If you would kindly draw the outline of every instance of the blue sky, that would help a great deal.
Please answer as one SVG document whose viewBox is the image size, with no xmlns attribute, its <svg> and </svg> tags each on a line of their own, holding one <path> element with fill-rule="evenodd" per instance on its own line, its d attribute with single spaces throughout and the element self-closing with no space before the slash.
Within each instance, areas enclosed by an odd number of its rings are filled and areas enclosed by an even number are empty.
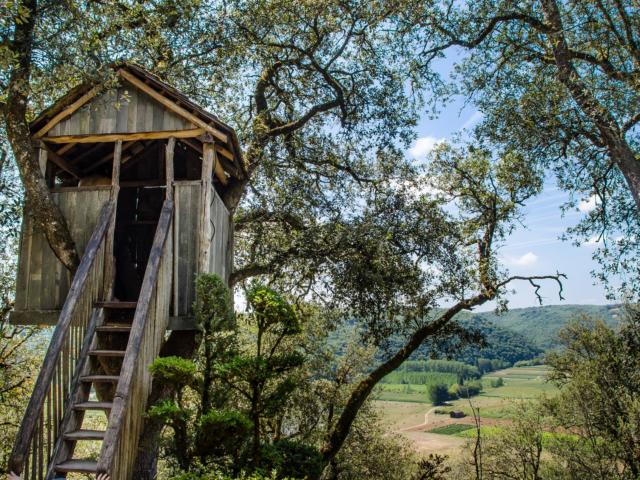
<svg viewBox="0 0 640 480">
<path fill-rule="evenodd" d="M 582 202 L 575 211 L 567 212 L 562 216 L 559 206 L 568 198 L 566 193 L 558 189 L 553 178 L 549 178 L 542 194 L 529 202 L 525 210 L 525 227 L 517 229 L 500 252 L 503 263 L 509 270 L 511 274 L 532 275 L 540 275 L 558 272 L 567 273 L 568 278 L 564 283 L 564 301 L 559 301 L 556 285 L 546 282 L 541 290 L 545 304 L 607 304 L 604 287 L 596 284 L 590 272 L 598 267 L 592 257 L 596 245 L 573 246 L 570 242 L 563 242 L 559 238 L 568 226 L 574 225 L 592 206 L 589 201 Z M 473 105 L 465 104 L 464 99 L 460 99 L 451 103 L 440 115 L 437 119 L 430 119 L 425 115 L 418 125 L 417 132 L 419 137 L 407 154 L 417 159 L 423 159 L 430 149 L 438 142 L 446 139 L 463 129 L 470 129 L 481 120 L 482 116 Z M 537 300 L 533 292 L 533 288 L 526 283 L 515 283 L 516 293 L 509 296 L 510 308 L 537 306 Z M 494 307 L 488 305 L 485 310 Z"/>
</svg>

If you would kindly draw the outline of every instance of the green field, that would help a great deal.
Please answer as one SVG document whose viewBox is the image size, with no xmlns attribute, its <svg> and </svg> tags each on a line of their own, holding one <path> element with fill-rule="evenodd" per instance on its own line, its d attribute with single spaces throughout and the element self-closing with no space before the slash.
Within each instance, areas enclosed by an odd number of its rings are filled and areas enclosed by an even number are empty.
<svg viewBox="0 0 640 480">
<path fill-rule="evenodd" d="M 553 396 L 557 391 L 555 386 L 546 381 L 547 368 L 542 366 L 534 367 L 515 367 L 493 372 L 482 377 L 483 389 L 482 393 L 470 399 L 475 408 L 480 408 L 480 417 L 495 419 L 510 419 L 513 415 L 513 403 L 520 400 L 532 400 L 542 395 Z M 381 384 L 376 391 L 376 399 L 385 402 L 395 402 L 423 404 L 425 411 L 431 407 L 427 395 L 425 385 L 405 384 Z M 460 399 L 451 402 L 446 406 L 440 408 L 446 412 L 453 410 L 460 410 L 468 415 L 472 415 L 471 408 L 468 399 Z M 501 376 L 505 382 L 503 386 L 494 388 L 490 386 L 491 380 Z M 385 417 L 393 414 L 392 409 L 385 408 Z"/>
<path fill-rule="evenodd" d="M 445 435 L 454 435 L 471 430 L 475 433 L 475 428 L 473 425 L 465 424 L 452 424 L 444 426 L 435 428 L 429 431 L 429 433 L 433 433 Z"/>
</svg>

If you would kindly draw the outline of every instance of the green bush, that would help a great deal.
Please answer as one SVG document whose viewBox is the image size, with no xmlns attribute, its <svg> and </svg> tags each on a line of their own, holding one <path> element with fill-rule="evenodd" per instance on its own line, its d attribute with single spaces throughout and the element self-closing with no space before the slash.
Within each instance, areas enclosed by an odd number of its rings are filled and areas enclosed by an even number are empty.
<svg viewBox="0 0 640 480">
<path fill-rule="evenodd" d="M 251 429 L 252 425 L 251 421 L 243 414 L 234 410 L 215 410 L 205 413 L 199 420 L 197 426 L 196 441 L 197 453 L 204 455 L 220 456 L 239 449 L 245 441 Z"/>
<path fill-rule="evenodd" d="M 490 383 L 491 387 L 496 388 L 501 387 L 504 385 L 504 381 L 502 377 L 497 377 L 499 378 L 492 378 L 490 381 Z"/>
<path fill-rule="evenodd" d="M 318 478 L 322 472 L 323 468 L 322 456 L 316 448 L 302 443 L 290 440 L 281 440 L 269 445 L 263 446 L 263 469 L 267 471 L 278 471 L 278 478 L 286 477 L 293 478 Z"/>
<path fill-rule="evenodd" d="M 480 381 L 473 381 L 462 385 L 458 384 L 454 384 L 448 389 L 448 393 L 450 397 L 455 398 L 466 398 L 477 395 L 482 391 L 482 385 Z"/>
<path fill-rule="evenodd" d="M 149 367 L 151 372 L 157 380 L 176 389 L 193 383 L 196 373 L 196 366 L 194 362 L 177 356 L 157 357 Z"/>
<path fill-rule="evenodd" d="M 445 402 L 450 398 L 447 385 L 445 384 L 434 383 L 427 386 L 427 394 L 430 401 L 434 405 L 440 405 Z"/>
</svg>

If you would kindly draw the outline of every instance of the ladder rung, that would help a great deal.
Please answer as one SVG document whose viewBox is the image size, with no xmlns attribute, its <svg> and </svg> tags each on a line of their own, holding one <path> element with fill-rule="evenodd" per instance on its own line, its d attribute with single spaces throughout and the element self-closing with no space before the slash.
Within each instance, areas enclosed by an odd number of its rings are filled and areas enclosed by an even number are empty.
<svg viewBox="0 0 640 480">
<path fill-rule="evenodd" d="M 92 382 L 101 383 L 117 383 L 119 380 L 119 376 L 115 375 L 90 375 L 81 377 L 81 381 L 85 383 L 94 383 Z"/>
<path fill-rule="evenodd" d="M 70 432 L 64 434 L 64 438 L 67 440 L 79 441 L 80 440 L 103 440 L 106 431 L 92 430 L 85 430 L 81 429 Z"/>
<path fill-rule="evenodd" d="M 97 471 L 97 462 L 92 460 L 81 460 L 71 459 L 73 460 L 68 460 L 59 464 L 55 468 L 57 472 L 65 472 L 96 473 Z"/>
<path fill-rule="evenodd" d="M 137 305 L 137 302 L 121 301 L 109 301 L 105 302 L 96 302 L 94 306 L 110 309 L 135 309 Z"/>
<path fill-rule="evenodd" d="M 96 328 L 97 332 L 112 333 L 126 333 L 130 332 L 131 328 L 131 326 L 123 325 L 103 325 Z"/>
<path fill-rule="evenodd" d="M 110 357 L 124 357 L 126 351 L 122 350 L 93 350 L 89 352 L 89 355 L 93 356 Z"/>
<path fill-rule="evenodd" d="M 112 402 L 94 402 L 88 401 L 90 402 L 83 402 L 75 404 L 73 407 L 76 410 L 111 410 L 113 406 Z"/>
</svg>

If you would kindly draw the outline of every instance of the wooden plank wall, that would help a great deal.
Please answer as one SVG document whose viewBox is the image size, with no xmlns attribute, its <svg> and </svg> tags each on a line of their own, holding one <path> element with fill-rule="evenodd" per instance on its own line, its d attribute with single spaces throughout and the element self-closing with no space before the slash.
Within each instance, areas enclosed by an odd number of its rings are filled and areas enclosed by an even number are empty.
<svg viewBox="0 0 640 480">
<path fill-rule="evenodd" d="M 86 104 L 68 118 L 60 122 L 47 133 L 48 136 L 126 133 L 158 131 L 184 130 L 196 128 L 193 124 L 167 109 L 144 93 L 131 86 L 127 86 L 109 90 Z"/>
<path fill-rule="evenodd" d="M 186 182 L 175 182 L 174 193 L 175 205 L 174 238 L 175 253 L 174 260 L 174 316 L 191 316 L 195 299 L 195 280 L 197 273 L 198 254 L 199 250 L 198 241 L 201 181 Z M 209 259 L 209 272 L 218 274 L 227 282 L 230 274 L 229 267 L 230 224 L 229 213 L 214 189 L 212 196 L 211 213 L 210 217 L 212 222 L 211 253 Z"/>
<path fill-rule="evenodd" d="M 218 275 L 227 282 L 229 278 L 228 261 L 227 263 L 230 228 L 229 213 L 221 199 L 217 194 L 212 186 L 212 201 L 210 211 L 210 215 L 212 227 L 212 236 L 210 240 L 209 272 L 214 273 Z"/>
<path fill-rule="evenodd" d="M 22 232 L 18 271 L 15 307 L 15 311 L 34 310 L 60 310 L 64 304 L 70 284 L 70 275 L 51 250 L 44 234 L 35 227 L 30 217 L 25 215 Z M 81 189 L 61 192 L 52 194 L 67 220 L 71 235 L 81 257 L 93 231 L 100 212 L 103 206 L 110 198 L 111 187 L 99 187 L 92 189 Z"/>
</svg>

